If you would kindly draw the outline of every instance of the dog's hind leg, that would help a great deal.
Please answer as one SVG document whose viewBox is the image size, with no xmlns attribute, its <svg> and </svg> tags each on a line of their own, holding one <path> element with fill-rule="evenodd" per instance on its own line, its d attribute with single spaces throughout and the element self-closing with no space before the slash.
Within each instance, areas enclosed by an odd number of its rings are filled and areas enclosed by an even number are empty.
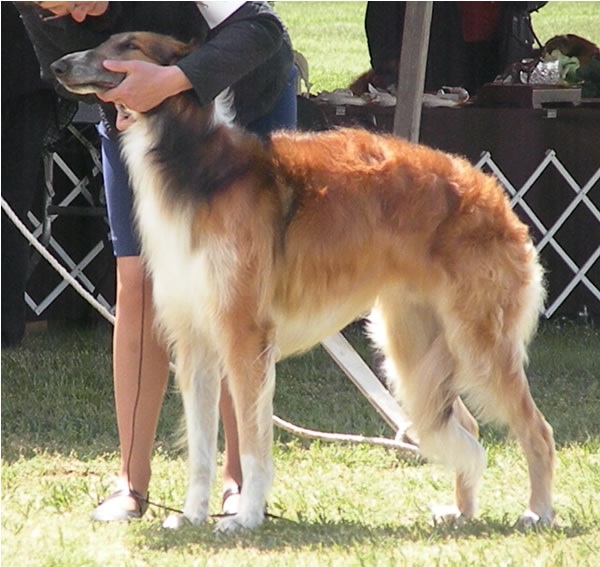
<svg viewBox="0 0 600 567">
<path fill-rule="evenodd" d="M 476 510 L 476 496 L 478 487 L 487 463 L 485 451 L 478 441 L 478 425 L 456 393 L 454 362 L 443 336 L 439 336 L 409 376 L 408 392 L 406 397 L 410 412 L 414 412 L 415 425 L 420 439 L 420 447 L 424 456 L 434 462 L 439 462 L 455 471 L 455 504 L 451 506 L 435 506 L 433 510 L 434 521 L 446 522 L 472 518 Z"/>
<path fill-rule="evenodd" d="M 504 286 L 498 285 L 479 294 L 471 293 L 469 305 L 464 304 L 460 321 L 455 316 L 447 327 L 453 329 L 447 334 L 452 343 L 451 349 L 457 360 L 458 369 L 455 381 L 460 392 L 464 392 L 484 420 L 494 420 L 508 425 L 518 440 L 527 458 L 531 490 L 529 508 L 521 517 L 520 524 L 529 525 L 539 522 L 552 525 L 554 517 L 551 498 L 554 464 L 554 443 L 552 429 L 533 401 L 524 368 L 526 363 L 526 346 L 535 327 L 543 297 L 539 269 L 532 264 L 519 267 L 528 275 L 527 279 L 505 278 Z M 519 273 L 514 270 L 503 273 Z"/>
<path fill-rule="evenodd" d="M 216 354 L 195 345 L 182 343 L 176 344 L 176 374 L 182 397 L 185 415 L 188 450 L 188 484 L 183 513 L 170 515 L 163 525 L 167 528 L 179 528 L 187 522 L 197 525 L 205 521 L 208 515 L 210 490 L 215 476 L 218 423 L 218 401 L 220 389 L 220 376 L 218 360 Z"/>
<path fill-rule="evenodd" d="M 457 511 L 464 511 L 459 513 L 467 517 L 472 516 L 475 512 L 474 506 L 475 504 L 475 497 L 473 487 L 463 475 L 457 474 L 455 481 L 455 499 Z M 479 438 L 479 426 L 477 421 L 470 412 L 460 397 L 457 397 L 452 408 L 453 413 L 461 426 L 476 440 Z"/>
<path fill-rule="evenodd" d="M 494 338 L 482 339 L 483 334 L 465 325 L 455 329 L 453 337 L 458 369 L 455 380 L 458 390 L 465 393 L 483 418 L 487 421 L 493 420 L 508 425 L 517 438 L 524 451 L 528 464 L 531 489 L 529 508 L 521 518 L 521 523 L 525 525 L 541 522 L 551 525 L 554 517 L 551 500 L 552 483 L 554 464 L 554 445 L 552 429 L 538 409 L 531 395 L 524 367 L 526 361 L 524 332 L 519 329 L 519 324 L 510 321 L 517 318 L 504 309 L 503 323 Z"/>
<path fill-rule="evenodd" d="M 233 329 L 225 333 L 224 339 L 229 345 L 225 359 L 225 366 L 230 390 L 234 404 L 239 436 L 239 447 L 243 481 L 238 513 L 219 522 L 216 531 L 227 532 L 257 528 L 264 520 L 266 499 L 272 482 L 273 470 L 271 450 L 273 434 L 272 427 L 272 401 L 275 383 L 275 356 L 273 344 L 273 334 L 270 323 L 260 324 L 252 323 L 247 325 L 237 318 Z"/>
<path fill-rule="evenodd" d="M 477 440 L 479 426 L 458 397 L 454 381 L 455 363 L 446 343 L 439 320 L 431 307 L 404 299 L 402 292 L 380 298 L 378 307 L 372 315 L 372 332 L 375 342 L 379 344 L 386 355 L 386 369 L 394 392 L 409 414 L 420 441 L 421 452 L 428 459 L 442 463 L 456 472 L 456 505 L 452 507 L 439 507 L 434 510 L 435 518 L 444 520 L 473 517 L 476 504 L 476 491 L 486 465 L 485 452 Z"/>
<path fill-rule="evenodd" d="M 522 385 L 520 404 L 515 407 L 511 407 L 512 411 L 508 418 L 511 429 L 518 439 L 524 451 L 528 463 L 531 491 L 528 509 L 521 515 L 520 524 L 526 527 L 540 521 L 545 524 L 552 525 L 555 516 L 552 505 L 552 488 L 555 454 L 553 434 L 552 429 L 543 416 L 532 399 L 524 372 L 522 372 L 519 381 Z"/>
<path fill-rule="evenodd" d="M 502 388 L 505 395 L 508 388 L 511 392 L 504 406 L 506 410 L 505 421 L 517 438 L 525 454 L 527 460 L 531 487 L 529 507 L 521 516 L 519 522 L 522 526 L 526 527 L 540 522 L 547 525 L 552 525 L 555 516 L 552 505 L 552 489 L 555 453 L 553 434 L 551 427 L 537 407 L 531 395 L 527 379 L 524 370 L 520 369 L 513 374 L 507 376 Z"/>
</svg>

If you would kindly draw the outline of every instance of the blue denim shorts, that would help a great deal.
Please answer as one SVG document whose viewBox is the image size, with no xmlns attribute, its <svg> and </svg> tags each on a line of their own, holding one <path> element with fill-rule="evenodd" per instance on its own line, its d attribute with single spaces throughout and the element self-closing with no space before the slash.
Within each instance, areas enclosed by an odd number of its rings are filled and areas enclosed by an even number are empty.
<svg viewBox="0 0 600 567">
<path fill-rule="evenodd" d="M 118 141 L 108 136 L 102 123 L 98 127 L 101 142 L 103 171 L 107 208 L 113 250 L 115 257 L 140 256 L 140 244 L 135 229 L 133 215 L 133 196 L 125 167 L 121 159 Z M 274 130 L 284 128 L 295 128 L 297 119 L 296 96 L 296 72 L 294 68 L 287 86 L 279 101 L 271 112 L 245 127 L 261 136 L 266 136 Z"/>
</svg>

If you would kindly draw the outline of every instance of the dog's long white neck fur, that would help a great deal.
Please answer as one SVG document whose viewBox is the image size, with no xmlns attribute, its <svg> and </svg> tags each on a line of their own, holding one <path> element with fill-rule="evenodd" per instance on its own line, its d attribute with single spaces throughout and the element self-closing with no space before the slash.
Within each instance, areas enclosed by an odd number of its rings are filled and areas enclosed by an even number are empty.
<svg viewBox="0 0 600 567">
<path fill-rule="evenodd" d="M 185 289 L 184 281 L 207 281 L 206 274 L 207 264 L 203 258 L 215 253 L 216 242 L 207 242 L 197 251 L 195 268 L 189 264 L 193 255 L 190 232 L 192 209 L 184 202 L 177 202 L 169 197 L 165 190 L 169 183 L 164 170 L 154 159 L 148 159 L 159 142 L 161 131 L 155 116 L 134 113 L 135 121 L 122 134 L 122 151 L 127 167 L 134 195 L 134 211 L 145 259 L 153 276 L 156 298 L 160 301 L 165 293 L 166 303 L 177 297 L 189 297 L 198 291 L 192 288 Z M 231 126 L 235 115 L 233 91 L 227 89 L 214 100 L 211 116 L 204 115 L 209 131 Z M 197 302 L 200 310 L 208 306 L 222 306 L 226 299 L 217 287 L 204 286 L 205 298 Z M 177 272 L 183 266 L 196 271 L 195 277 L 181 278 Z M 212 274 L 208 281 L 217 281 L 217 277 Z M 168 209 L 179 211 L 170 215 Z"/>
<path fill-rule="evenodd" d="M 163 118 L 158 118 L 157 114 L 152 112 L 145 114 L 132 111 L 134 122 L 122 133 L 122 153 L 127 166 L 131 184 L 135 197 L 135 207 L 136 215 L 143 241 L 147 239 L 143 224 L 147 227 L 151 224 L 141 213 L 142 208 L 147 209 L 147 199 L 155 201 L 156 206 L 160 206 L 160 202 L 164 195 L 165 181 L 162 168 L 152 166 L 153 160 L 148 160 L 149 153 L 153 151 L 160 142 L 163 129 L 158 125 Z M 198 120 L 205 121 L 208 132 L 224 127 L 232 127 L 236 115 L 234 91 L 228 88 L 221 92 L 213 101 L 210 116 L 208 107 L 204 112 L 197 115 Z M 168 119 L 177 120 L 176 115 L 168 115 Z M 168 100 L 162 104 L 170 104 Z M 214 165 L 219 168 L 219 163 Z"/>
</svg>

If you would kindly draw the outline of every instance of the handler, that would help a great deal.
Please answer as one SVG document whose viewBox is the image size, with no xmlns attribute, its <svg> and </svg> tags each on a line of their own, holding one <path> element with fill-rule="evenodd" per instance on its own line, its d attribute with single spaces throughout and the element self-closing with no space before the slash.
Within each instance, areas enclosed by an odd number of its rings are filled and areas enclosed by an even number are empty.
<svg viewBox="0 0 600 567">
<path fill-rule="evenodd" d="M 117 489 L 93 511 L 92 518 L 101 521 L 124 521 L 142 516 L 148 505 L 148 490 L 151 473 L 150 460 L 161 406 L 168 380 L 169 364 L 166 348 L 155 334 L 150 282 L 144 268 L 132 218 L 132 194 L 119 150 L 115 102 L 144 113 L 167 98 L 185 90 L 193 89 L 202 104 L 208 104 L 225 88 L 232 87 L 235 95 L 236 122 L 265 137 L 275 128 L 294 127 L 296 120 L 295 83 L 293 79 L 291 42 L 283 24 L 267 2 L 25 2 L 17 4 L 39 60 L 44 78 L 55 83 L 48 66 L 64 54 L 97 46 L 113 34 L 126 31 L 151 31 L 170 35 L 185 42 L 195 41 L 199 47 L 175 65 L 163 67 L 144 62 L 105 62 L 106 68 L 127 74 L 123 83 L 102 95 L 100 131 L 106 199 L 117 272 L 116 318 L 113 341 L 113 372 L 121 464 Z M 230 396 L 224 379 L 220 407 L 225 437 L 225 458 L 223 470 L 223 513 L 236 513 L 242 481 L 236 424 Z"/>
</svg>

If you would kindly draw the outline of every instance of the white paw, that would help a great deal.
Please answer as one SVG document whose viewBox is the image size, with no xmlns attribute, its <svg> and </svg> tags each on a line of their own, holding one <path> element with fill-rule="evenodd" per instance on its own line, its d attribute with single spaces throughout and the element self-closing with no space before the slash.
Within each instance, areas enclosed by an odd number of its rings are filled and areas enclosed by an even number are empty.
<svg viewBox="0 0 600 567">
<path fill-rule="evenodd" d="M 442 526 L 452 526 L 456 527 L 466 524 L 467 519 L 455 505 L 435 505 L 432 509 L 433 522 L 435 526 L 441 525 Z"/>
<path fill-rule="evenodd" d="M 522 514 L 517 523 L 517 527 L 521 529 L 531 529 L 535 527 L 539 527 L 543 526 L 548 527 L 552 527 L 554 524 L 554 515 L 550 514 L 546 516 L 541 516 L 532 511 L 528 509 Z"/>
<path fill-rule="evenodd" d="M 206 520 L 206 516 L 202 517 L 195 517 L 191 518 L 183 514 L 177 513 L 175 514 L 170 514 L 163 523 L 163 528 L 168 529 L 178 530 L 182 528 L 187 525 L 194 525 L 196 526 L 202 524 Z"/>
<path fill-rule="evenodd" d="M 217 524 L 215 528 L 215 533 L 229 534 L 245 530 L 252 530 L 260 526 L 264 521 L 264 514 L 262 513 L 257 515 L 246 515 L 238 514 L 221 519 Z"/>
</svg>

